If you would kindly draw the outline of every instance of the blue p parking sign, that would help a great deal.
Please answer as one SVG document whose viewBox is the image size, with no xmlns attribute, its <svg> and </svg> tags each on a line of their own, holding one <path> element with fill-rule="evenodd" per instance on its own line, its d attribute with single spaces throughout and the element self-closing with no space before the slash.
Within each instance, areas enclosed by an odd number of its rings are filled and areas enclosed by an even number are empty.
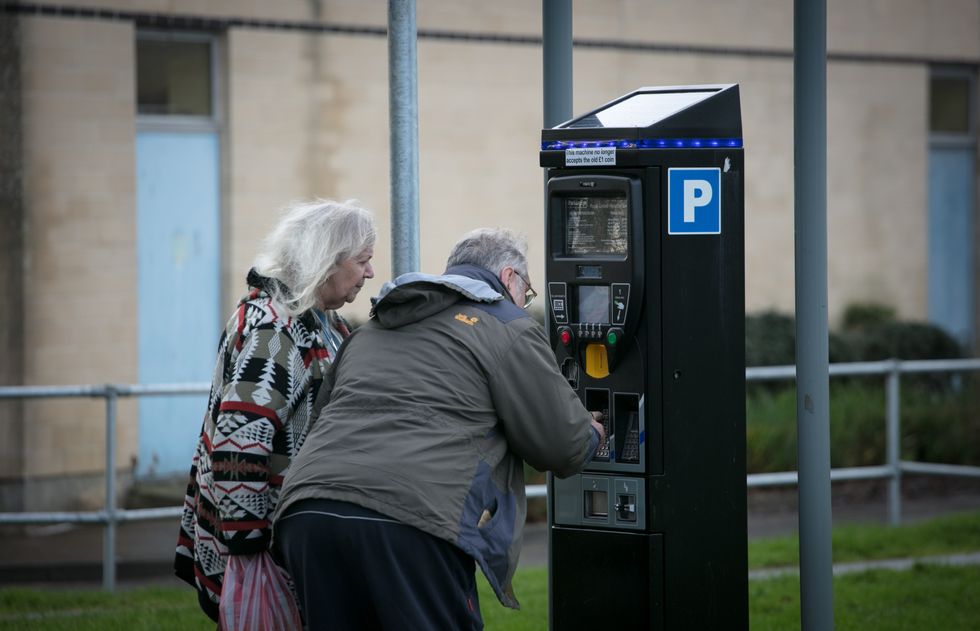
<svg viewBox="0 0 980 631">
<path fill-rule="evenodd" d="M 668 234 L 677 235 L 704 235 L 721 233 L 721 209 L 720 168 L 669 168 L 668 173 Z"/>
</svg>

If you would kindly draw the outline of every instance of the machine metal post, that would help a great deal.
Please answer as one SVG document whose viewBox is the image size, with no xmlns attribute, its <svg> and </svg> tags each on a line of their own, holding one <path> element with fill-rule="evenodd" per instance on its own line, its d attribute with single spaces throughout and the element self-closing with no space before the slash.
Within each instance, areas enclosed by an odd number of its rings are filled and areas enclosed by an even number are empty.
<svg viewBox="0 0 980 631">
<path fill-rule="evenodd" d="M 543 128 L 550 128 L 572 117 L 572 0 L 544 0 L 542 5 L 543 13 Z M 546 498 L 548 523 L 552 523 L 551 509 L 551 498 Z M 549 545 L 548 571 L 550 576 L 552 572 L 551 558 Z M 551 488 L 551 475 L 550 471 L 547 475 L 547 487 Z M 549 581 L 549 608 L 553 600 L 551 596 L 551 581 Z M 544 172 L 545 192 L 547 188 L 548 173 Z M 554 618 L 549 610 L 549 629 Z"/>
<path fill-rule="evenodd" d="M 416 0 L 388 0 L 389 99 L 390 147 L 392 276 L 419 270 L 418 122 Z"/>
<path fill-rule="evenodd" d="M 802 630 L 825 631 L 833 629 L 833 619 L 829 402 L 829 377 L 826 188 L 826 0 L 796 0 L 794 12 L 794 95 L 795 230 L 797 358 L 797 416 L 798 438 L 801 612 Z"/>
<path fill-rule="evenodd" d="M 544 128 L 552 127 L 572 117 L 572 0 L 543 0 L 543 76 Z"/>
</svg>

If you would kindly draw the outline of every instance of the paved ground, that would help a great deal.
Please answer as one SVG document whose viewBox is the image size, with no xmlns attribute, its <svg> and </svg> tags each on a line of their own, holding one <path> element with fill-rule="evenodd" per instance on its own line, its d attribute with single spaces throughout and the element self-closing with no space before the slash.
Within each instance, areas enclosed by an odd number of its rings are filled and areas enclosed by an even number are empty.
<svg viewBox="0 0 980 631">
<path fill-rule="evenodd" d="M 59 586 L 98 585 L 101 579 L 102 529 L 99 525 L 54 525 L 0 530 L 0 585 L 40 585 Z M 177 530 L 176 519 L 163 520 L 120 524 L 117 533 L 118 569 L 117 576 L 121 585 L 178 584 L 169 572 Z M 973 483 L 918 483 L 913 480 L 905 480 L 902 515 L 903 521 L 909 522 L 949 513 L 980 509 L 980 480 Z M 798 529 L 795 488 L 751 492 L 749 496 L 748 530 L 750 539 L 793 533 Z M 835 524 L 850 522 L 886 522 L 888 513 L 884 490 L 880 484 L 853 484 L 844 489 L 835 484 L 833 499 L 833 519 Z M 547 563 L 547 527 L 543 524 L 530 524 L 526 529 L 524 550 L 521 561 L 523 566 L 541 566 Z"/>
</svg>

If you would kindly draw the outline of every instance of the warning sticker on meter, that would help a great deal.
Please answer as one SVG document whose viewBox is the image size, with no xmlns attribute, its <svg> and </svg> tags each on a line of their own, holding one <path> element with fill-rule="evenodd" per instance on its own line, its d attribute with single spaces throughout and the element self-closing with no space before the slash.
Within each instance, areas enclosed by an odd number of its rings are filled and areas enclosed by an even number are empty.
<svg viewBox="0 0 980 631">
<path fill-rule="evenodd" d="M 578 166 L 616 165 L 616 147 L 599 147 L 597 148 L 570 148 L 565 150 L 565 167 Z"/>
</svg>

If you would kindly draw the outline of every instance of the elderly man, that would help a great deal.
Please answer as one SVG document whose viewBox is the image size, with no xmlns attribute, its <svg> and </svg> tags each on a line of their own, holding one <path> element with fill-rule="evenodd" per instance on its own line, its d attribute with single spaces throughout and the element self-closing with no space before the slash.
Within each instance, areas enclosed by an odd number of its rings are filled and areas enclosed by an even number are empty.
<svg viewBox="0 0 980 631">
<path fill-rule="evenodd" d="M 374 303 L 371 320 L 352 334 L 324 382 L 328 401 L 286 476 L 274 526 L 276 545 L 295 582 L 304 616 L 310 629 L 482 629 L 473 564 L 478 564 L 503 605 L 518 607 L 511 584 L 520 551 L 525 513 L 523 462 L 563 477 L 579 472 L 605 438 L 598 414 L 587 411 L 558 370 L 542 327 L 524 311 L 535 294 L 528 279 L 525 243 L 509 231 L 481 228 L 464 236 L 454 247 L 442 277 L 410 272 L 385 285 Z"/>
</svg>

